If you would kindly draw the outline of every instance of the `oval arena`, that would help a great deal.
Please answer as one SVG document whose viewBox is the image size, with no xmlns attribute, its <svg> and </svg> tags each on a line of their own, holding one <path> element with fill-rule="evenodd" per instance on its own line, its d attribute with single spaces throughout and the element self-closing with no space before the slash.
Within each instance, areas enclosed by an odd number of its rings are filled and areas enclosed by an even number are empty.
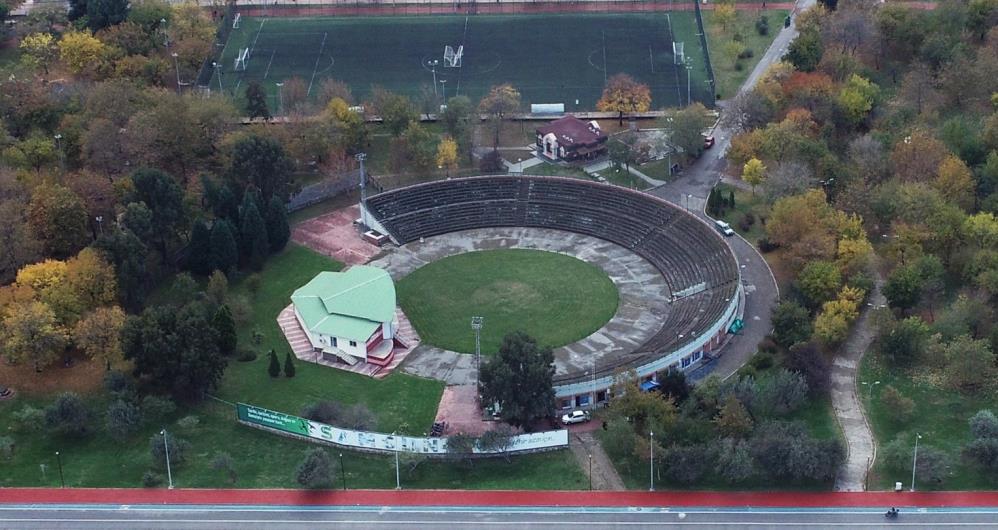
<svg viewBox="0 0 998 530">
<path fill-rule="evenodd" d="M 741 316 L 743 295 L 737 263 L 726 241 L 705 222 L 670 203 L 647 194 L 615 186 L 571 178 L 520 176 L 484 176 L 431 182 L 388 191 L 369 197 L 361 207 L 365 224 L 391 237 L 401 250 L 437 247 L 432 257 L 413 260 L 425 264 L 425 260 L 487 248 L 531 248 L 569 254 L 602 267 L 618 287 L 621 301 L 616 314 L 603 328 L 579 342 L 555 349 L 555 390 L 560 408 L 584 407 L 605 401 L 615 373 L 633 369 L 643 381 L 652 378 L 656 372 L 674 368 L 686 371 L 698 366 L 718 352 L 732 323 Z M 409 273 L 415 265 L 401 266 L 390 256 L 383 259 L 393 276 Z M 462 244 L 446 239 L 461 235 Z"/>
</svg>

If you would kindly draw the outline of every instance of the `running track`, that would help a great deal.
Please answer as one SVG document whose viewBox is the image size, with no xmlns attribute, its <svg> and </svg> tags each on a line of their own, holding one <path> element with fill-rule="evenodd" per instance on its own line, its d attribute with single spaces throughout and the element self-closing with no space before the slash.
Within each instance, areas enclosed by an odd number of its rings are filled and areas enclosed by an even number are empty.
<svg viewBox="0 0 998 530">
<path fill-rule="evenodd" d="M 828 492 L 712 492 L 678 491 L 648 492 L 526 491 L 384 490 L 313 491 L 277 489 L 264 490 L 212 489 L 166 489 L 14 488 L 0 488 L 0 504 L 99 504 L 130 505 L 180 504 L 185 505 L 288 505 L 311 506 L 325 505 L 426 506 L 497 506 L 644 507 L 666 506 L 679 507 L 736 507 L 740 506 L 816 508 L 821 507 L 877 507 L 890 506 L 932 508 L 953 507 L 998 507 L 998 492 L 864 492 L 850 493 Z"/>
</svg>

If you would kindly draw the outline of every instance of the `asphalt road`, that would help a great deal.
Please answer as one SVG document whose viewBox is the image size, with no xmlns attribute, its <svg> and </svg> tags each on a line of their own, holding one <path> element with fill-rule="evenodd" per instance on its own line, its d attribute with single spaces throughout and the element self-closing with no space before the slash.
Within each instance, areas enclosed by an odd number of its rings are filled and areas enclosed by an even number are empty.
<svg viewBox="0 0 998 530">
<path fill-rule="evenodd" d="M 492 507 L 381 507 L 207 506 L 117 506 L 65 505 L 48 507 L 40 505 L 0 506 L 0 528 L 33 529 L 92 529 L 111 530 L 119 528 L 168 529 L 229 529 L 335 528 L 344 530 L 398 528 L 421 530 L 448 528 L 503 529 L 598 528 L 603 529 L 689 527 L 709 529 L 784 528 L 831 529 L 836 528 L 998 528 L 998 509 L 904 509 L 897 520 L 886 520 L 881 509 L 861 509 L 689 508 L 626 508 Z"/>
</svg>

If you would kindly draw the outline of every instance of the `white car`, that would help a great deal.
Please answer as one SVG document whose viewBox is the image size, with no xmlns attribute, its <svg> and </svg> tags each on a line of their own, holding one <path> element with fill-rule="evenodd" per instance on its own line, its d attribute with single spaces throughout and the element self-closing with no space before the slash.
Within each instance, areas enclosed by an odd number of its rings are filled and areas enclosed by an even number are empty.
<svg viewBox="0 0 998 530">
<path fill-rule="evenodd" d="M 728 223 L 718 220 L 714 222 L 714 224 L 716 229 L 723 235 L 727 237 L 735 236 L 735 233 Z"/>
<path fill-rule="evenodd" d="M 591 418 L 590 413 L 586 411 L 577 410 L 570 413 L 563 415 L 561 419 L 562 423 L 566 425 L 588 422 Z"/>
</svg>

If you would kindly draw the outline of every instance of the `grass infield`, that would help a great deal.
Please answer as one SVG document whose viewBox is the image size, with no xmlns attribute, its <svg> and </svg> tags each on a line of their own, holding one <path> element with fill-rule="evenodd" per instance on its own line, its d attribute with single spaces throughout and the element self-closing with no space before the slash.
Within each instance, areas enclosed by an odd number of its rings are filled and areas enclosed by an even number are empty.
<svg viewBox="0 0 998 530">
<path fill-rule="evenodd" d="M 600 328 L 615 314 L 618 303 L 617 289 L 604 271 L 595 266 L 572 257 L 551 252 L 517 249 L 480 251 L 448 257 L 420 268 L 397 283 L 398 301 L 425 342 L 454 351 L 474 353 L 474 335 L 470 328 L 470 316 L 479 315 L 486 319 L 481 338 L 483 354 L 496 352 L 504 335 L 519 330 L 533 337 L 541 344 L 556 347 L 582 339 Z"/>
<path fill-rule="evenodd" d="M 273 110 L 278 106 L 277 84 L 293 76 L 301 76 L 313 97 L 324 79 L 333 78 L 347 83 L 359 99 L 367 96 L 374 85 L 418 99 L 423 88 L 433 92 L 434 73 L 427 61 L 440 61 L 435 70 L 440 96 L 466 95 L 476 102 L 493 85 L 509 81 L 521 91 L 525 103 L 564 103 L 567 111 L 593 109 L 608 76 L 625 72 L 651 87 L 654 109 L 685 104 L 687 96 L 686 68 L 674 64 L 673 40 L 685 42 L 685 56 L 690 59 L 693 100 L 698 100 L 706 80 L 704 60 L 697 37 L 695 20 L 691 12 L 670 13 L 373 17 L 257 18 L 243 17 L 239 28 L 233 30 L 222 54 L 221 86 L 240 96 L 250 80 L 262 83 L 270 95 Z M 465 46 L 461 68 L 444 67 L 443 51 L 446 46 Z M 234 59 L 245 48 L 252 49 L 246 71 L 234 71 Z M 216 73 L 211 86 L 216 89 L 220 84 Z"/>
</svg>

